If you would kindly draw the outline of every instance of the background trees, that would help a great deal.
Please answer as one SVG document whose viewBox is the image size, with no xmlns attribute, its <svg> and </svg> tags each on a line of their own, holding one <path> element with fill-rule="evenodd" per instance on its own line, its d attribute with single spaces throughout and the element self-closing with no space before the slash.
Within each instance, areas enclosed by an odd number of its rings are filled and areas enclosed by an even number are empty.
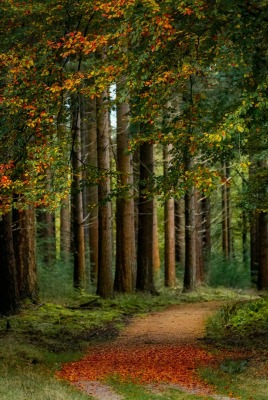
<svg viewBox="0 0 268 400">
<path fill-rule="evenodd" d="M 134 290 L 137 258 L 137 289 L 155 293 L 153 264 L 155 236 L 153 232 L 153 202 L 170 204 L 175 200 L 185 204 L 185 261 L 184 288 L 190 291 L 203 281 L 210 268 L 209 261 L 215 252 L 219 253 L 222 262 L 239 263 L 249 244 L 246 233 L 251 228 L 252 263 L 259 272 L 258 288 L 266 288 L 267 258 L 266 254 L 267 212 L 266 192 L 267 178 L 265 135 L 267 106 L 267 41 L 260 41 L 267 36 L 266 2 L 218 2 L 142 1 L 127 0 L 112 2 L 48 2 L 14 3 L 6 0 L 1 3 L 3 18 L 0 61 L 2 65 L 0 103 L 1 128 L 0 171 L 1 207 L 3 230 L 11 228 L 5 216 L 13 209 L 26 212 L 34 206 L 52 215 L 56 222 L 55 244 L 58 237 L 67 251 L 69 233 L 58 230 L 59 216 L 57 210 L 61 202 L 69 199 L 71 186 L 71 203 L 67 201 L 65 209 L 72 208 L 72 242 L 75 286 L 89 286 L 89 277 L 97 276 L 97 293 L 103 297 L 112 296 L 114 287 L 118 292 Z M 164 175 L 153 158 L 153 147 L 165 148 L 165 160 L 172 159 Z M 14 300 L 18 297 L 16 287 L 22 287 L 18 264 L 16 274 L 10 257 L 10 279 Z M 139 151 L 139 183 L 135 186 L 132 167 L 132 154 Z M 116 146 L 110 122 L 110 110 L 117 107 L 117 137 Z M 117 83 L 119 89 L 116 100 L 109 98 L 109 88 Z M 166 265 L 174 258 L 174 245 L 166 250 Z M 240 209 L 244 210 L 243 234 L 239 232 Z M 167 208 L 165 219 L 175 219 L 174 212 Z M 253 247 L 259 234 L 263 239 L 259 248 Z M 116 250 L 116 271 L 114 280 L 113 246 Z M 10 302 L 10 312 L 16 311 L 18 301 Z M 222 203 L 216 192 L 217 188 L 222 188 Z M 134 213 L 134 199 L 138 204 L 138 212 Z M 166 271 L 174 273 L 174 266 L 169 266 Z M 210 202 L 211 213 L 203 204 Z M 208 222 L 217 221 L 210 230 Z M 14 247 L 10 233 L 9 248 Z M 166 231 L 166 245 L 171 241 Z M 30 232 L 30 218 L 27 227 L 22 227 Z M 62 213 L 61 226 L 66 218 Z M 92 257 L 84 257 L 88 250 Z M 88 139 L 83 135 L 88 129 Z M 115 214 L 117 225 L 113 225 Z M 225 246 L 219 247 L 220 240 Z"/>
</svg>

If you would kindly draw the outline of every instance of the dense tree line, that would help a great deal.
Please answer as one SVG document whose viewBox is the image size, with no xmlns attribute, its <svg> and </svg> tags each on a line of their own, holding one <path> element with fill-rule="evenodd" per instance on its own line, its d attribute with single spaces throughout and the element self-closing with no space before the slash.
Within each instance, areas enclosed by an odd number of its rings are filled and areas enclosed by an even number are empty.
<svg viewBox="0 0 268 400">
<path fill-rule="evenodd" d="M 0 313 L 16 313 L 23 298 L 38 299 L 36 238 L 44 263 L 53 265 L 56 255 L 55 230 L 60 232 L 60 257 L 67 262 L 73 262 L 73 283 L 78 289 L 96 285 L 97 294 L 108 298 L 115 292 L 145 291 L 154 294 L 158 291 L 154 279 L 159 266 L 157 204 L 163 206 L 164 282 L 167 287 L 176 285 L 176 264 L 183 270 L 184 290 L 193 290 L 206 280 L 213 244 L 224 261 L 231 263 L 241 255 L 245 265 L 250 252 L 251 274 L 260 289 L 268 289 L 267 153 L 266 139 L 267 117 L 267 1 L 161 1 L 118 0 L 113 2 L 97 1 L 35 1 L 28 2 L 3 0 L 0 7 L 2 16 L 0 61 L 1 65 L 0 102 L 1 125 L 0 144 L 0 193 L 1 197 L 0 246 Z M 116 128 L 111 125 L 111 110 L 116 110 Z M 116 85 L 116 97 L 110 93 Z M 221 224 L 220 232 L 214 229 Z"/>
</svg>

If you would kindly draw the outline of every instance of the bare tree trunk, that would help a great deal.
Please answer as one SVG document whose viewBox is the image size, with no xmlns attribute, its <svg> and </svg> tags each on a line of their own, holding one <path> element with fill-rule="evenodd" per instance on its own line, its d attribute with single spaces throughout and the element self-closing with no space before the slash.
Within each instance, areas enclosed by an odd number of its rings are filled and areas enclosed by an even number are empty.
<svg viewBox="0 0 268 400">
<path fill-rule="evenodd" d="M 165 286 L 170 287 L 174 287 L 176 282 L 175 263 L 175 205 L 174 198 L 170 198 L 165 201 L 164 212 L 164 222 L 165 244 Z M 163 150 L 164 162 L 164 177 L 167 178 L 168 176 L 168 170 L 171 164 L 171 157 L 170 152 L 172 148 L 172 145 L 166 145 Z"/>
<path fill-rule="evenodd" d="M 72 129 L 73 137 L 72 160 L 72 169 L 73 173 L 71 191 L 71 205 L 72 227 L 72 247 L 74 258 L 73 280 L 75 288 L 84 288 L 86 283 L 85 247 L 84 229 L 83 222 L 83 206 L 81 186 L 82 173 L 81 170 L 81 131 L 80 108 L 80 104 L 74 104 L 75 108 L 73 114 Z"/>
<path fill-rule="evenodd" d="M 116 270 L 114 287 L 117 292 L 130 292 L 134 290 L 136 262 L 135 241 L 135 222 L 134 209 L 133 186 L 133 180 L 132 157 L 127 151 L 129 139 L 128 138 L 128 121 L 129 107 L 127 103 L 118 103 L 117 108 L 117 182 L 119 190 L 123 190 L 124 193 L 117 198 L 116 203 Z M 120 84 L 117 89 L 120 90 Z"/>
<path fill-rule="evenodd" d="M 268 213 L 263 211 L 258 214 L 258 234 L 257 239 L 259 243 L 258 266 L 258 290 L 268 290 Z"/>
<path fill-rule="evenodd" d="M 175 202 L 175 238 L 176 254 L 176 260 L 183 268 L 185 265 L 185 208 L 184 199 L 182 198 L 176 201 Z"/>
<path fill-rule="evenodd" d="M 154 205 L 153 198 L 148 197 L 144 192 L 147 186 L 150 185 L 150 179 L 153 174 L 153 144 L 145 143 L 140 145 L 140 186 L 139 209 L 138 245 L 137 266 L 137 290 L 148 292 L 154 294 L 156 291 L 154 282 L 153 259 L 153 211 Z"/>
<path fill-rule="evenodd" d="M 33 207 L 29 206 L 27 209 L 18 211 L 19 210 L 13 210 L 13 232 L 14 252 L 16 264 L 17 278 L 19 295 L 21 299 L 30 299 L 37 302 L 38 296 L 37 272 L 36 253 L 35 221 L 35 212 Z"/>
<path fill-rule="evenodd" d="M 204 234 L 203 229 L 204 229 L 203 224 L 203 218 L 202 199 L 200 194 L 197 190 L 195 193 L 195 206 L 196 210 L 195 213 L 196 241 L 197 273 L 197 285 L 201 285 L 204 281 L 205 277 L 205 259 L 203 235 Z"/>
<path fill-rule="evenodd" d="M 184 286 L 184 291 L 191 291 L 196 289 L 197 283 L 197 256 L 196 241 L 197 243 L 196 234 L 197 233 L 196 226 L 196 220 L 195 216 L 196 212 L 196 201 L 195 188 L 190 188 L 192 189 L 188 189 L 185 195 L 185 263 Z"/>
<path fill-rule="evenodd" d="M 18 313 L 20 305 L 15 264 L 15 259 L 13 242 L 12 225 L 12 213 L 10 212 L 0 217 L 0 315 L 8 315 Z"/>
<path fill-rule="evenodd" d="M 154 198 L 153 217 L 153 265 L 154 273 L 158 273 L 159 272 L 161 263 L 160 262 L 159 244 L 158 233 L 158 224 L 157 207 L 157 203 L 155 199 Z"/>
<path fill-rule="evenodd" d="M 68 263 L 70 258 L 71 246 L 71 228 L 70 223 L 71 225 L 70 206 L 70 200 L 68 195 L 66 198 L 61 201 L 60 218 L 60 251 L 61 259 L 66 263 Z"/>
<path fill-rule="evenodd" d="M 229 168 L 226 162 L 223 165 L 223 170 L 224 176 L 226 183 L 222 187 L 222 246 L 223 254 L 226 260 L 231 260 L 232 256 L 232 248 L 231 227 L 231 223 L 230 204 L 230 200 L 229 177 Z"/>
<path fill-rule="evenodd" d="M 97 290 L 97 294 L 104 298 L 111 297 L 113 293 L 112 260 L 112 208 L 111 201 L 107 198 L 110 194 L 110 134 L 109 113 L 107 108 L 108 92 L 104 91 L 101 96 L 97 100 L 97 136 L 98 158 L 98 168 L 101 175 L 98 188 L 99 210 L 98 216 L 99 232 L 99 261 Z"/>
<path fill-rule="evenodd" d="M 85 226 L 87 227 L 85 231 L 86 236 L 86 240 L 89 246 L 90 260 L 90 276 L 92 284 L 97 282 L 98 268 L 98 188 L 97 184 L 92 184 L 88 183 L 90 179 L 91 175 L 96 176 L 98 166 L 97 143 L 97 122 L 96 99 L 83 98 L 83 116 L 82 121 L 83 160 L 86 165 L 86 168 L 84 172 L 84 177 L 86 184 L 83 189 L 84 197 L 84 217 L 86 218 L 86 222 Z"/>
</svg>

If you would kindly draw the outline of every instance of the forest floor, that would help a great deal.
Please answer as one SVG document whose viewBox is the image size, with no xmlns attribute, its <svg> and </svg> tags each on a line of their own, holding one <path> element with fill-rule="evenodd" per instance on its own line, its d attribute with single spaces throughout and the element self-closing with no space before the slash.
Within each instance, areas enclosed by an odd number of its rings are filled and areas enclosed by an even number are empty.
<svg viewBox="0 0 268 400">
<path fill-rule="evenodd" d="M 207 302 L 184 304 L 170 307 L 163 311 L 150 313 L 145 316 L 133 318 L 116 339 L 108 342 L 99 344 L 89 348 L 88 352 L 82 360 L 70 363 L 64 364 L 58 375 L 62 378 L 66 379 L 94 398 L 100 400 L 124 400 L 123 396 L 118 394 L 107 384 L 102 380 L 110 376 L 115 376 L 123 380 L 128 379 L 146 386 L 153 393 L 160 393 L 169 388 L 181 390 L 188 394 L 199 395 L 208 399 L 228 400 L 232 398 L 215 394 L 214 390 L 199 378 L 197 371 L 200 367 L 210 365 L 218 361 L 221 356 L 217 351 L 208 351 L 203 340 L 205 332 L 205 320 L 217 310 L 224 303 L 212 301 Z"/>
</svg>

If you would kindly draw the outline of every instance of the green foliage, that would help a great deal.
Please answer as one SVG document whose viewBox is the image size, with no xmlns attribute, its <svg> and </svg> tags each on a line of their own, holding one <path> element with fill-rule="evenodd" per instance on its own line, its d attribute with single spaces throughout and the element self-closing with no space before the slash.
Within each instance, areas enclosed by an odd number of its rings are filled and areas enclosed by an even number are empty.
<svg viewBox="0 0 268 400">
<path fill-rule="evenodd" d="M 231 343 L 238 344 L 244 343 L 253 346 L 262 346 L 266 348 L 268 344 L 264 339 L 266 337 L 268 328 L 268 298 L 259 298 L 255 300 L 242 302 L 238 302 L 233 305 L 227 305 L 215 315 L 209 319 L 207 326 L 207 333 L 209 338 Z"/>
<path fill-rule="evenodd" d="M 210 258 L 207 275 L 207 279 L 208 285 L 213 287 L 222 286 L 228 288 L 237 288 L 244 289 L 250 287 L 250 272 L 249 267 L 245 267 L 241 262 L 235 259 L 231 261 L 224 260 L 221 256 L 214 255 Z"/>
</svg>

